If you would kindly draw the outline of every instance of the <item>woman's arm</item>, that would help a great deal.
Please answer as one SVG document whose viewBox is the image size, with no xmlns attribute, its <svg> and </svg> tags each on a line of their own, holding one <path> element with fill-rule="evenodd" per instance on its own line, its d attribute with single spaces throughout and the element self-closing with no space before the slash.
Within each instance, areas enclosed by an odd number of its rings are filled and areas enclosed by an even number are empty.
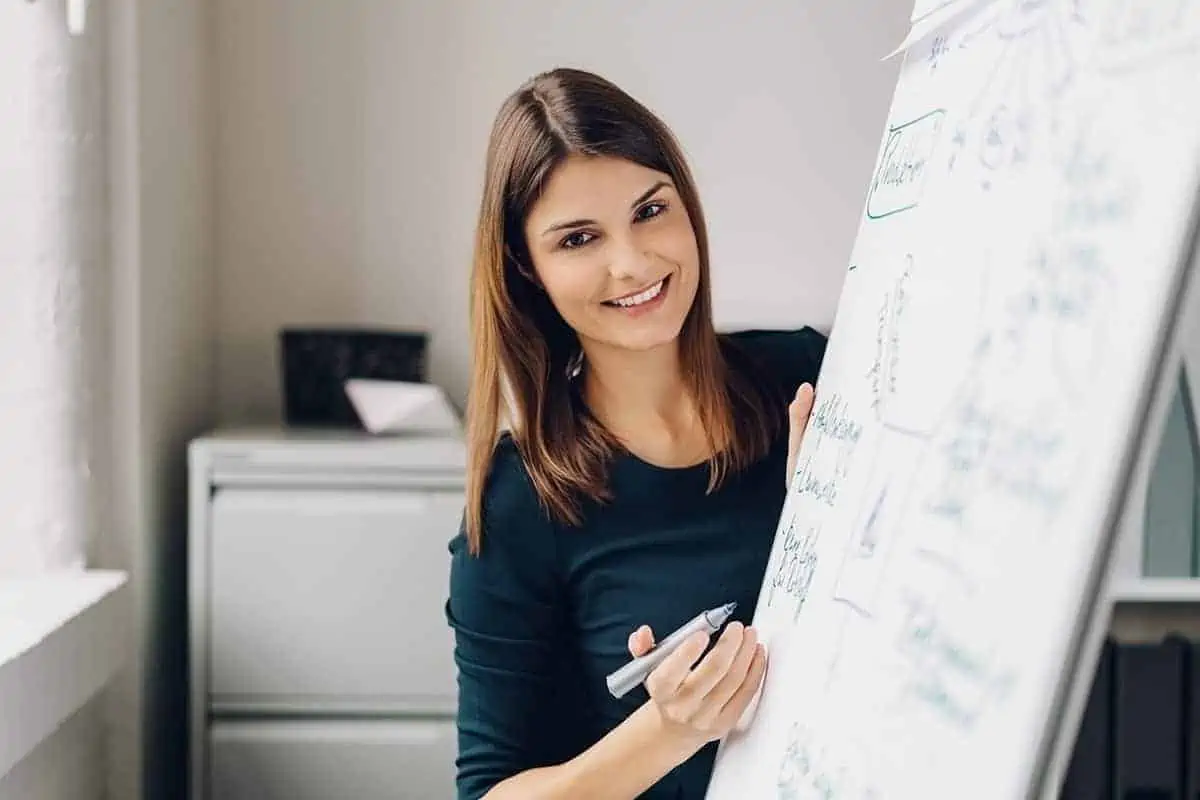
<svg viewBox="0 0 1200 800">
<path fill-rule="evenodd" d="M 446 616 L 455 633 L 454 655 L 458 673 L 458 736 L 457 779 L 459 800 L 519 798 L 529 800 L 596 797 L 623 800 L 635 797 L 735 723 L 759 684 L 766 664 L 754 634 L 736 621 L 727 625 L 716 645 L 704 656 L 710 637 L 699 633 L 663 661 L 645 683 L 652 700 L 597 742 L 585 740 L 586 728 L 577 727 L 577 710 L 561 694 L 567 606 L 557 568 L 556 542 L 514 449 L 500 448 L 487 496 L 482 552 L 470 555 L 462 532 L 451 543 L 451 571 Z M 645 626 L 630 638 L 630 651 L 637 656 L 653 646 L 653 635 Z"/>
<path fill-rule="evenodd" d="M 636 797 L 651 787 L 672 769 L 685 761 L 703 745 L 702 741 L 690 741 L 669 730 L 652 701 L 648 701 L 611 732 L 578 756 L 563 764 L 527 770 L 501 782 L 485 795 L 485 800 L 627 800 Z"/>
<path fill-rule="evenodd" d="M 715 647 L 696 664 L 707 646 L 709 635 L 696 634 L 658 667 L 645 683 L 652 698 L 593 746 L 574 758 L 560 765 L 528 770 L 503 781 L 487 793 L 484 800 L 628 800 L 640 795 L 709 742 L 724 736 L 738 721 L 759 688 L 765 672 L 765 654 L 754 631 L 735 622 L 726 627 Z M 644 627 L 631 637 L 630 652 L 638 656 L 653 645 L 653 635 Z"/>
</svg>

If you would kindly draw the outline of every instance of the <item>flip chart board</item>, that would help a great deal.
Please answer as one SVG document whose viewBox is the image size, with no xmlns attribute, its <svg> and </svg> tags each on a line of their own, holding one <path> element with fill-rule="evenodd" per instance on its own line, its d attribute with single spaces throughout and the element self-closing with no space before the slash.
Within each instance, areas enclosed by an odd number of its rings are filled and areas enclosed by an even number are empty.
<svg viewBox="0 0 1200 800">
<path fill-rule="evenodd" d="M 1200 0 L 1002 0 L 974 3 L 906 51 L 841 297 L 809 427 L 781 517 L 755 615 L 771 659 L 753 719 L 721 743 L 708 799 L 779 798 L 1010 800 L 1042 793 L 1047 755 L 1106 560 L 1169 324 L 1192 252 L 1200 161 Z"/>
</svg>

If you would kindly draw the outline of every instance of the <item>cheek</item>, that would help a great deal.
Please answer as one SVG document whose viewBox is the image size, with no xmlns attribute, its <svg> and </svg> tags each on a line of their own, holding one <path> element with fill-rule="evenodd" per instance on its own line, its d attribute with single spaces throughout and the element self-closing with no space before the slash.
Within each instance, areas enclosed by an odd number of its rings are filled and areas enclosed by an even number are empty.
<svg viewBox="0 0 1200 800">
<path fill-rule="evenodd" d="M 662 229 L 662 241 L 659 250 L 662 256 L 681 267 L 687 280 L 693 282 L 698 279 L 699 259 L 698 247 L 694 232 L 686 216 L 681 216 Z"/>
<path fill-rule="evenodd" d="M 563 317 L 569 322 L 580 314 L 593 300 L 597 291 L 597 286 L 585 264 L 567 263 L 555 257 L 544 261 L 537 269 L 538 277 L 551 302 Z"/>
</svg>

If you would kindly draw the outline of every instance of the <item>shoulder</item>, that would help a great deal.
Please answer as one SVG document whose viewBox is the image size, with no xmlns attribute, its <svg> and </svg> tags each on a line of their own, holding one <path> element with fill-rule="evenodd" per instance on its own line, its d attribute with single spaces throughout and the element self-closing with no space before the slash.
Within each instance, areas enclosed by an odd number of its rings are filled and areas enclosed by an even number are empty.
<svg viewBox="0 0 1200 800">
<path fill-rule="evenodd" d="M 552 566 L 554 561 L 554 540 L 551 520 L 540 502 L 535 487 L 515 442 L 510 434 L 506 433 L 495 444 L 482 498 L 482 532 L 480 552 L 476 557 L 468 553 L 465 532 L 461 528 L 449 545 L 454 558 L 472 559 L 487 564 L 507 563 L 508 568 L 523 572 L 535 572 Z"/>
<path fill-rule="evenodd" d="M 793 330 L 749 329 L 725 333 L 720 337 L 728 350 L 737 353 L 741 359 L 758 372 L 775 380 L 789 397 L 805 382 L 815 385 L 824 357 L 828 341 L 827 336 L 809 325 Z"/>
<path fill-rule="evenodd" d="M 505 432 L 499 439 L 495 446 L 483 495 L 483 513 L 485 526 L 502 528 L 534 526 L 538 524 L 548 524 L 549 520 L 543 510 L 531 476 L 518 447 L 511 433 Z"/>
</svg>

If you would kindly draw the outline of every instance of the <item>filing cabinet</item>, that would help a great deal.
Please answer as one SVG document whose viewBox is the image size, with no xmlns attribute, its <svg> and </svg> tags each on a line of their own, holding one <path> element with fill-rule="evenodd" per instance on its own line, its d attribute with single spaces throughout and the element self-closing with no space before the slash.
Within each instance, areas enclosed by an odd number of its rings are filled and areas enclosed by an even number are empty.
<svg viewBox="0 0 1200 800">
<path fill-rule="evenodd" d="M 375 437 L 354 432 L 224 431 L 195 440 L 190 447 L 189 613 L 190 619 L 190 795 L 193 800 L 447 799 L 454 797 L 455 687 L 452 635 L 443 617 L 449 565 L 447 544 L 459 526 L 463 509 L 465 453 L 461 437 L 450 435 Z"/>
</svg>

